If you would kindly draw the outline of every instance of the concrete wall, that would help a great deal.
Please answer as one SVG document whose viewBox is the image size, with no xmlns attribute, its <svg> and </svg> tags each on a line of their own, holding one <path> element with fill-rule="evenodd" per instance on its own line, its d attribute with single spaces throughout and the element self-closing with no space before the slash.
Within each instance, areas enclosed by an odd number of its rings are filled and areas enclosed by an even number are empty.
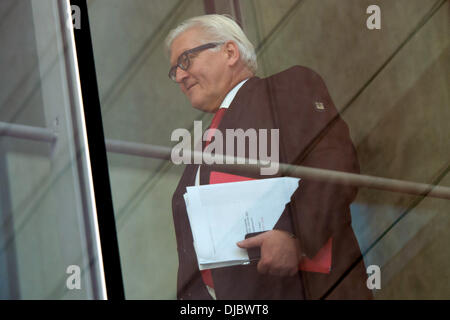
<svg viewBox="0 0 450 320">
<path fill-rule="evenodd" d="M 240 2 L 243 27 L 258 50 L 259 76 L 266 76 L 298 64 L 313 68 L 324 78 L 334 102 L 348 124 L 357 149 L 363 174 L 449 186 L 449 147 L 450 130 L 447 125 L 450 114 L 448 90 L 449 50 L 449 2 L 439 0 L 325 0 L 321 1 L 303 0 L 249 0 Z M 170 134 L 176 128 L 191 128 L 194 119 L 210 120 L 191 108 L 176 86 L 167 79 L 168 61 L 164 55 L 163 40 L 168 31 L 183 19 L 204 13 L 203 1 L 148 1 L 92 0 L 88 2 L 106 138 L 170 146 Z M 448 269 L 450 260 L 438 252 L 445 247 L 448 201 L 366 189 L 361 189 L 352 209 L 353 225 L 367 265 L 378 264 L 382 271 L 382 289 L 375 291 L 376 298 L 449 298 L 450 282 L 442 280 L 443 269 Z M 171 197 L 183 169 L 162 161 L 123 155 L 108 154 L 127 298 L 175 298 L 177 261 L 171 213 Z M 375 3 L 381 7 L 381 30 L 367 30 L 366 25 L 366 7 Z M 226 13 L 232 7 L 224 1 L 216 0 L 216 8 Z"/>
</svg>

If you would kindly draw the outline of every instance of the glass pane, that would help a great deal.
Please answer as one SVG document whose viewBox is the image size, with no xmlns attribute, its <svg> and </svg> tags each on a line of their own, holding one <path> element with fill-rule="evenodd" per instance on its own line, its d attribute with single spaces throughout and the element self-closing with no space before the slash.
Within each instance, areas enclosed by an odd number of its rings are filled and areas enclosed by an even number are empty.
<svg viewBox="0 0 450 320">
<path fill-rule="evenodd" d="M 450 115 L 448 90 L 449 46 L 449 3 L 445 1 L 337 1 L 329 0 L 317 2 L 288 0 L 280 1 L 275 5 L 269 0 L 240 1 L 244 28 L 256 45 L 260 72 L 267 76 L 295 65 L 307 66 L 320 74 L 325 81 L 335 104 L 349 127 L 361 167 L 361 174 L 449 187 L 449 152 L 450 130 L 446 123 Z M 450 257 L 445 249 L 448 238 L 445 229 L 450 221 L 448 214 L 450 203 L 448 199 L 416 196 L 403 193 L 361 188 L 352 206 L 352 225 L 367 266 L 375 265 L 381 268 L 381 289 L 373 288 L 374 299 L 447 299 L 450 295 L 448 276 Z M 378 5 L 381 11 L 381 29 L 369 30 L 366 23 L 370 15 L 366 11 L 371 4 Z"/>
<path fill-rule="evenodd" d="M 378 177 L 389 178 L 398 188 L 393 193 L 387 183 L 376 188 L 360 182 L 358 194 L 351 206 L 351 222 L 368 275 L 372 266 L 380 267 L 381 287 L 371 287 L 375 299 L 432 298 L 449 298 L 450 288 L 447 282 L 450 258 L 446 252 L 449 198 L 407 193 L 404 182 L 449 187 L 449 151 L 450 131 L 446 121 L 450 116 L 448 89 L 449 35 L 449 2 L 444 0 L 350 1 L 255 0 L 177 1 L 97 0 L 88 2 L 105 132 L 109 148 L 108 157 L 122 264 L 127 298 L 152 299 L 176 298 L 178 262 L 176 237 L 172 215 L 172 197 L 185 167 L 152 156 L 147 150 L 154 146 L 173 147 L 170 134 L 180 127 L 193 133 L 194 120 L 202 120 L 204 130 L 211 121 L 211 115 L 194 109 L 178 87 L 168 79 L 169 62 L 164 51 L 164 40 L 170 30 L 186 19 L 209 12 L 226 13 L 235 17 L 256 49 L 258 64 L 257 77 L 265 78 L 299 64 L 314 70 L 324 81 L 339 114 L 349 127 L 351 139 L 355 147 L 362 174 L 367 183 Z M 381 29 L 369 29 L 371 13 L 366 12 L 370 5 L 378 5 L 381 17 Z"/>
<path fill-rule="evenodd" d="M 0 56 L 0 182 L 0 299 L 98 299 L 105 298 L 104 284 L 93 198 L 83 113 L 78 94 L 78 80 L 70 24 L 66 24 L 68 19 L 68 1 L 2 0 L 0 4 L 1 27 L 0 31 L 1 47 Z"/>
</svg>

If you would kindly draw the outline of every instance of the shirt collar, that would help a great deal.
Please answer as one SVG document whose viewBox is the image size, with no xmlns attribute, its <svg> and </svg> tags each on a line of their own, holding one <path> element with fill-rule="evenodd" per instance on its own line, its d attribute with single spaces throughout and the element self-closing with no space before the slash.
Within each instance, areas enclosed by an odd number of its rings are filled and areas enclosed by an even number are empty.
<svg viewBox="0 0 450 320">
<path fill-rule="evenodd" d="M 220 106 L 220 108 L 229 108 L 237 93 L 242 86 L 249 78 L 247 78 L 239 83 L 230 91 L 222 102 Z"/>
</svg>

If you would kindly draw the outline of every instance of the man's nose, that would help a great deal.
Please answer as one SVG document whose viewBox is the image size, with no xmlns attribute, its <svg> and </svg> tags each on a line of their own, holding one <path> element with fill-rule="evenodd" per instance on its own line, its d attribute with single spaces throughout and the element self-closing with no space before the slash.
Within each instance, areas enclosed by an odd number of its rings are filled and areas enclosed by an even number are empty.
<svg viewBox="0 0 450 320">
<path fill-rule="evenodd" d="M 188 77 L 188 73 L 184 70 L 179 67 L 177 67 L 176 71 L 176 75 L 175 80 L 177 83 L 181 83 L 184 79 Z"/>
</svg>

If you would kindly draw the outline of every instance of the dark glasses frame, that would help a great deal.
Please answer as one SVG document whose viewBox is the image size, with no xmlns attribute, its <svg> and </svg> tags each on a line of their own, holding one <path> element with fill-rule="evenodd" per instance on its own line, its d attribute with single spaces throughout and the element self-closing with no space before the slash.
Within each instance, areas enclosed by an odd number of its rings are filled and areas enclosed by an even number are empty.
<svg viewBox="0 0 450 320">
<path fill-rule="evenodd" d="M 191 55 L 199 52 L 205 50 L 213 48 L 223 44 L 225 42 L 215 42 L 211 43 L 208 43 L 191 49 L 187 50 L 180 54 L 180 55 L 177 60 L 177 64 L 171 67 L 169 71 L 168 75 L 171 80 L 176 81 L 176 70 L 178 67 L 183 70 L 187 71 L 190 65 L 190 59 L 189 55 Z"/>
</svg>

